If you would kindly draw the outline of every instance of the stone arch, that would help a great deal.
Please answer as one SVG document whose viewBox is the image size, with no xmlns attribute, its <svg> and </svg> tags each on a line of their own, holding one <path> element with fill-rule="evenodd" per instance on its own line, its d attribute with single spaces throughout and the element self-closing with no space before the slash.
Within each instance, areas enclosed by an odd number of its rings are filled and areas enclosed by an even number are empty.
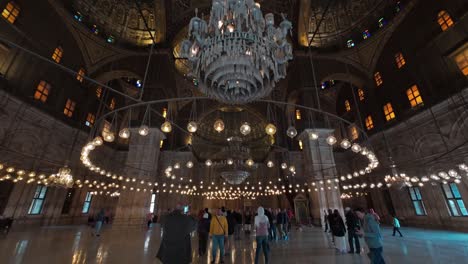
<svg viewBox="0 0 468 264">
<path fill-rule="evenodd" d="M 468 127 L 468 110 L 465 109 L 452 124 L 448 138 L 452 143 L 452 140 L 457 141 L 459 141 L 459 139 L 465 137 L 462 135 L 467 133 L 465 132 Z"/>
<path fill-rule="evenodd" d="M 437 133 L 430 133 L 420 136 L 422 137 L 417 138 L 414 144 L 414 152 L 415 154 L 419 154 L 420 157 L 431 156 L 429 155 L 435 154 L 439 152 L 438 149 L 444 148 L 442 143 L 443 137 L 441 134 Z M 434 149 L 436 151 L 431 151 Z"/>
</svg>

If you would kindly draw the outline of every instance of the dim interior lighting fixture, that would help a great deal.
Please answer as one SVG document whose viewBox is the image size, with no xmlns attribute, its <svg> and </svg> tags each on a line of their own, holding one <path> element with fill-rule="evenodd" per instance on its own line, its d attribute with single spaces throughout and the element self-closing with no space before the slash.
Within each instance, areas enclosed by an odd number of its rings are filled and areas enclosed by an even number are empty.
<svg viewBox="0 0 468 264">
<path fill-rule="evenodd" d="M 191 20 L 188 27 L 188 38 L 181 43 L 181 57 L 188 60 L 190 70 L 189 77 L 197 79 L 199 88 L 202 92 L 210 97 L 227 104 L 244 104 L 269 95 L 278 81 L 286 76 L 287 62 L 293 58 L 292 48 L 287 39 L 293 24 L 284 17 L 279 28 L 275 28 L 274 14 L 263 15 L 259 4 L 252 1 L 227 1 L 213 0 L 210 15 L 208 22 L 198 16 L 198 9 L 195 16 Z"/>
<path fill-rule="evenodd" d="M 248 159 L 246 162 L 247 165 L 251 167 L 252 166 L 254 165 L 254 161 L 252 159 Z"/>
<path fill-rule="evenodd" d="M 337 141 L 337 139 L 332 135 L 331 135 L 326 138 L 326 142 L 330 145 L 334 145 Z"/>
<path fill-rule="evenodd" d="M 362 148 L 361 147 L 359 144 L 355 143 L 351 146 L 351 150 L 356 153 L 360 152 Z"/>
<path fill-rule="evenodd" d="M 294 126 L 290 126 L 287 130 L 286 132 L 288 137 L 292 138 L 296 137 L 298 132 L 297 131 L 295 127 Z"/>
<path fill-rule="evenodd" d="M 281 168 L 284 169 L 282 170 L 287 169 L 287 167 L 288 167 L 286 163 L 282 163 L 281 166 Z"/>
<path fill-rule="evenodd" d="M 209 167 L 212 166 L 213 162 L 212 164 L 212 161 L 209 159 L 205 161 L 205 165 Z"/>
<path fill-rule="evenodd" d="M 165 121 L 161 126 L 161 131 L 165 133 L 170 133 L 172 130 L 172 126 L 170 122 L 169 121 Z"/>
<path fill-rule="evenodd" d="M 244 122 L 241 126 L 240 129 L 240 133 L 245 136 L 249 134 L 250 134 L 251 130 L 251 127 L 249 123 L 248 122 Z"/>
<path fill-rule="evenodd" d="M 309 134 L 309 139 L 313 140 L 317 140 L 319 137 L 319 135 L 317 133 L 313 132 Z"/>
<path fill-rule="evenodd" d="M 197 131 L 198 127 L 196 122 L 194 121 L 192 121 L 188 123 L 187 126 L 187 131 L 191 133 L 195 133 Z"/>
<path fill-rule="evenodd" d="M 343 149 L 347 149 L 351 147 L 351 144 L 349 140 L 347 139 L 343 139 L 340 144 L 340 145 Z"/>
<path fill-rule="evenodd" d="M 221 119 L 217 119 L 214 123 L 213 127 L 215 131 L 218 131 L 216 132 L 220 133 L 225 129 L 225 125 L 223 121 Z"/>
<path fill-rule="evenodd" d="M 70 188 L 72 187 L 74 183 L 72 174 L 71 173 L 71 169 L 67 166 L 63 166 L 65 167 L 60 168 L 57 174 L 55 174 L 51 175 L 49 179 L 52 183 L 52 185 L 65 188 Z"/>
<path fill-rule="evenodd" d="M 128 139 L 130 136 L 130 130 L 128 128 L 124 128 L 120 130 L 119 133 L 119 137 L 123 139 Z"/>
<path fill-rule="evenodd" d="M 194 164 L 192 161 L 188 161 L 186 164 L 186 167 L 189 168 L 193 168 Z"/>
<path fill-rule="evenodd" d="M 143 125 L 138 129 L 138 133 L 142 136 L 147 136 L 149 133 L 149 127 L 145 125 Z"/>
<path fill-rule="evenodd" d="M 268 161 L 267 163 L 267 167 L 270 168 L 274 167 L 274 165 L 273 161 Z"/>
<path fill-rule="evenodd" d="M 228 159 L 227 162 L 228 165 L 233 165 L 234 162 L 233 159 Z"/>
<path fill-rule="evenodd" d="M 109 142 L 113 142 L 115 139 L 115 137 L 114 133 L 110 132 L 107 132 L 103 131 L 102 133 L 104 141 Z"/>
<path fill-rule="evenodd" d="M 269 123 L 265 128 L 265 133 L 270 136 L 272 136 L 276 134 L 277 129 L 275 125 L 271 123 Z"/>
</svg>

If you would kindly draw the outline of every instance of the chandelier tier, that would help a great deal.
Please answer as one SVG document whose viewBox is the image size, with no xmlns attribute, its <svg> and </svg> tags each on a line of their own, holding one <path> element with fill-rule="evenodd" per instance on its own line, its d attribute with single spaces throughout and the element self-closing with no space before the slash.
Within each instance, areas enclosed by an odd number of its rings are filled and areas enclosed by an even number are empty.
<svg viewBox="0 0 468 264">
<path fill-rule="evenodd" d="M 213 0 L 209 23 L 197 16 L 191 19 L 188 31 L 188 38 L 181 43 L 181 56 L 189 60 L 190 75 L 198 80 L 199 87 L 203 93 L 221 102 L 231 104 L 244 104 L 269 95 L 273 90 L 275 83 L 286 76 L 286 69 L 288 61 L 292 59 L 292 48 L 286 39 L 292 28 L 292 23 L 284 17 L 278 28 L 275 26 L 274 15 L 270 13 L 263 17 L 260 5 L 252 0 Z"/>
<path fill-rule="evenodd" d="M 71 188 L 73 186 L 74 182 L 73 177 L 71 173 L 71 169 L 67 166 L 63 166 L 65 167 L 60 168 L 57 174 L 54 174 L 50 176 L 49 180 L 51 181 L 51 185 L 59 187 L 67 188 Z"/>
</svg>

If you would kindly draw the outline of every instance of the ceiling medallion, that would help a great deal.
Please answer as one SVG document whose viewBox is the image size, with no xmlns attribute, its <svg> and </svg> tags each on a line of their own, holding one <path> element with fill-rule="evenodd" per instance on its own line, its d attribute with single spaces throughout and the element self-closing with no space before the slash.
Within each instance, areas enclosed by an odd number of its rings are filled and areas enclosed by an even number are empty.
<svg viewBox="0 0 468 264">
<path fill-rule="evenodd" d="M 208 22 L 196 16 L 191 19 L 189 26 L 188 38 L 181 43 L 181 57 L 188 59 L 192 77 L 198 79 L 201 91 L 212 98 L 227 104 L 244 104 L 269 95 L 278 81 L 286 76 L 286 69 L 288 61 L 292 59 L 292 48 L 286 39 L 292 28 L 292 23 L 284 17 L 278 28 L 275 26 L 274 15 L 270 13 L 263 16 L 260 5 L 252 0 L 240 1 L 231 0 L 227 1 L 221 0 L 213 0 L 210 17 Z"/>
</svg>

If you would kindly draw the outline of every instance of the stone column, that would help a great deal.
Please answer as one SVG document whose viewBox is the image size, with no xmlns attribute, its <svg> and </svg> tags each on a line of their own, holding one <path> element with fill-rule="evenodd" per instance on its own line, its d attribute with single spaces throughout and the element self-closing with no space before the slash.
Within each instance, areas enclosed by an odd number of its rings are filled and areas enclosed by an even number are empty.
<svg viewBox="0 0 468 264">
<path fill-rule="evenodd" d="M 137 183 L 143 180 L 146 182 L 150 181 L 153 182 L 158 172 L 158 164 L 160 152 L 160 141 L 166 138 L 158 128 L 150 128 L 149 134 L 145 137 L 138 135 L 138 129 L 135 128 L 131 130 L 131 136 L 129 142 L 129 148 L 125 164 L 126 166 L 123 174 L 125 177 L 136 178 Z M 148 215 L 151 196 L 152 187 L 138 184 L 124 184 L 127 185 L 127 190 L 122 190 L 116 207 L 116 211 L 114 221 L 114 225 L 140 225 L 145 224 L 146 215 Z M 138 193 L 136 190 L 131 191 L 128 189 L 131 185 L 141 189 Z M 148 190 L 146 192 L 142 191 L 144 187 Z"/>
<path fill-rule="evenodd" d="M 308 177 L 318 181 L 322 180 L 324 184 L 317 182 L 315 186 L 310 186 L 311 191 L 309 194 L 312 201 L 310 201 L 312 218 L 315 224 L 322 224 L 324 216 L 323 210 L 327 210 L 328 208 L 337 209 L 343 214 L 343 205 L 340 197 L 341 195 L 338 184 L 333 182 L 333 179 L 337 177 L 333 152 L 333 147 L 326 143 L 326 139 L 335 130 L 329 129 L 306 129 L 299 135 L 298 139 L 303 141 L 303 150 L 305 157 L 305 173 Z M 314 140 L 312 137 L 312 133 L 318 134 L 319 138 Z M 331 179 L 331 184 L 326 183 L 328 179 Z"/>
</svg>

